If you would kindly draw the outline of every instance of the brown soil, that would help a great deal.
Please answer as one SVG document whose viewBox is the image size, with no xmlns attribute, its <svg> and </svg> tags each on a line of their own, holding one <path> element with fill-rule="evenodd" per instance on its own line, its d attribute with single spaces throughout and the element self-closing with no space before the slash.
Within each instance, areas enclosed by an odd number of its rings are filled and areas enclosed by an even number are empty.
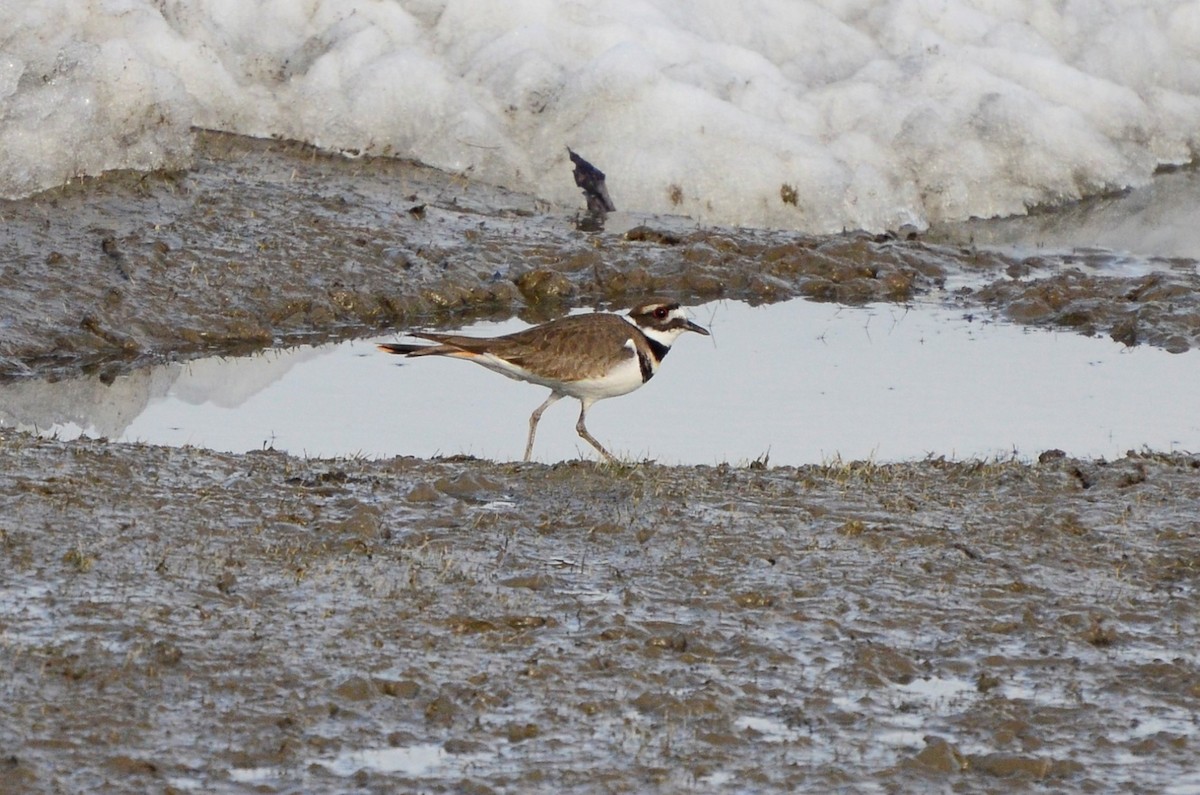
<svg viewBox="0 0 1200 795">
<path fill-rule="evenodd" d="M 198 132 L 196 168 L 184 173 L 118 173 L 76 182 L 22 201 L 0 201 L 6 235 L 0 241 L 0 328 L 0 378 L 70 373 L 84 369 L 132 367 L 168 358 L 247 352 L 269 346 L 366 334 L 397 324 L 460 324 L 468 319 L 522 316 L 535 322 L 563 313 L 573 304 L 626 305 L 651 293 L 669 293 L 691 303 L 721 297 L 760 303 L 800 297 L 855 304 L 937 297 L 972 311 L 987 307 L 1020 322 L 1057 325 L 1180 351 L 1200 342 L 1200 282 L 1194 269 L 1144 278 L 1102 278 L 1073 270 L 1069 261 L 1043 259 L 1017 261 L 973 249 L 857 234 L 820 238 L 775 231 L 700 228 L 684 219 L 648 217 L 623 230 L 591 231 L 586 220 L 532 199 L 401 161 L 375 158 L 352 161 L 295 144 Z M 984 287 L 942 292 L 946 279 L 965 275 Z"/>
</svg>

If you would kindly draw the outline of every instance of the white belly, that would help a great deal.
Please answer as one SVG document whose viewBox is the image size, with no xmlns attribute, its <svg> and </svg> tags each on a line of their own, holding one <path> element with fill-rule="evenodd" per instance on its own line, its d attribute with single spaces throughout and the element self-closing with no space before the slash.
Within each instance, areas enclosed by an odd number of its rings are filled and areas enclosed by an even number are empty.
<svg viewBox="0 0 1200 795">
<path fill-rule="evenodd" d="M 606 375 L 574 382 L 561 382 L 539 376 L 491 354 L 484 354 L 471 359 L 476 363 L 514 379 L 541 385 L 564 394 L 581 400 L 594 401 L 626 394 L 640 387 L 644 382 L 639 360 L 631 341 L 626 344 L 632 354 Z"/>
<path fill-rule="evenodd" d="M 594 378 L 563 385 L 560 390 L 579 399 L 597 400 L 619 396 L 633 391 L 643 385 L 642 371 L 636 355 L 627 358 L 617 367 L 603 377 Z"/>
</svg>

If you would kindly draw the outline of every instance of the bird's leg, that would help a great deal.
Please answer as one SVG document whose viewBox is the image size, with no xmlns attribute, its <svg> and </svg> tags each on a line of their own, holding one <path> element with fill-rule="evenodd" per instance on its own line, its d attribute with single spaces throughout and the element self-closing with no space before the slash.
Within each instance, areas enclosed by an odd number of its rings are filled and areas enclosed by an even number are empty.
<svg viewBox="0 0 1200 795">
<path fill-rule="evenodd" d="M 537 427 L 542 414 L 548 407 L 552 405 L 565 395 L 557 392 L 552 392 L 548 398 L 533 412 L 530 418 L 529 423 L 530 428 L 524 458 L 525 463 L 530 461 Z"/>
<path fill-rule="evenodd" d="M 593 446 L 597 450 L 601 453 L 605 460 L 611 463 L 618 463 L 617 459 L 604 448 L 590 433 L 586 428 L 585 421 L 586 411 L 589 406 L 589 402 L 581 401 L 581 411 L 576 425 L 576 429 L 579 435 Z"/>
</svg>

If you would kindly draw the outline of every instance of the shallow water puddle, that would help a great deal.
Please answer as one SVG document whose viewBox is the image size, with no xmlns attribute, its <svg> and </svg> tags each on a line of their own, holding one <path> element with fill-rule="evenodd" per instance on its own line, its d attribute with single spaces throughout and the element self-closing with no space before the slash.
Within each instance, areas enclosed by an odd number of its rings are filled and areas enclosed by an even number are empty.
<svg viewBox="0 0 1200 795">
<path fill-rule="evenodd" d="M 441 745 L 429 743 L 412 746 L 361 750 L 342 753 L 330 762 L 318 762 L 337 775 L 350 777 L 362 769 L 383 773 L 402 773 L 409 776 L 425 776 L 446 765 L 449 755 Z M 479 760 L 484 754 L 466 754 L 459 756 L 460 767 L 466 763 Z"/>
<path fill-rule="evenodd" d="M 491 756 L 490 754 L 476 753 L 450 755 L 441 744 L 426 743 L 416 745 L 346 751 L 331 759 L 314 759 L 311 763 L 321 766 L 338 776 L 347 777 L 363 771 L 385 774 L 397 773 L 412 777 L 427 777 L 441 773 L 453 773 L 461 775 L 463 768 Z M 229 771 L 231 781 L 247 784 L 265 784 L 288 780 L 296 772 L 276 767 L 234 768 Z"/>
<path fill-rule="evenodd" d="M 742 463 L 769 455 L 771 464 L 815 463 L 836 458 L 887 461 L 942 455 L 956 458 L 1017 455 L 1031 457 L 1054 447 L 1076 456 L 1117 457 L 1129 449 L 1200 450 L 1200 420 L 1186 396 L 1200 393 L 1196 351 L 1175 356 L 1149 347 L 1127 348 L 1110 340 L 984 321 L 942 308 L 877 305 L 859 308 L 794 301 L 760 308 L 724 301 L 693 308 L 693 318 L 713 331 L 712 339 L 687 334 L 679 340 L 659 375 L 640 391 L 597 404 L 589 414 L 589 430 L 617 454 L 672 463 Z M 235 452 L 270 447 L 311 456 L 469 455 L 515 461 L 523 452 L 529 414 L 544 398 L 546 390 L 506 379 L 465 362 L 438 359 L 406 360 L 376 352 L 373 343 L 388 337 L 270 352 L 252 357 L 164 365 L 119 377 L 109 386 L 94 378 L 57 382 L 18 382 L 0 386 L 0 421 L 67 438 L 84 434 L 168 445 L 194 445 Z M 579 404 L 565 400 L 547 411 L 540 426 L 534 458 L 547 461 L 596 456 L 574 433 Z M 465 333 L 491 335 L 525 327 L 515 321 L 472 325 Z"/>
<path fill-rule="evenodd" d="M 1139 275 L 1164 266 L 1162 258 L 1174 258 L 1169 267 L 1195 271 L 1200 254 L 1200 230 L 1194 222 L 1195 207 L 1200 200 L 1200 173 L 1190 168 L 1157 175 L 1147 186 L 1123 194 L 1076 203 L 1052 212 L 1033 213 L 1001 219 L 976 220 L 945 224 L 931 233 L 931 238 L 1001 250 L 1020 257 L 1075 252 L 1074 266 L 1086 268 L 1099 264 L 1106 273 Z"/>
</svg>

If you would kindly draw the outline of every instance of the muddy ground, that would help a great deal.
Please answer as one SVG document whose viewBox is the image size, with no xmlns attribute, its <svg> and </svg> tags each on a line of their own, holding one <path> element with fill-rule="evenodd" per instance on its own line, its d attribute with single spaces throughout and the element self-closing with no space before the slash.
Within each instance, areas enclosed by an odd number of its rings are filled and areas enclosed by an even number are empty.
<svg viewBox="0 0 1200 795">
<path fill-rule="evenodd" d="M 513 465 L 466 460 L 306 461 L 271 452 L 242 455 L 94 442 L 62 443 L 3 431 L 0 536 L 4 788 L 16 792 L 577 792 L 1008 791 L 1160 792 L 1181 781 L 1196 789 L 1200 556 L 1200 457 L 1137 455 L 1106 464 L 1046 455 L 1044 464 L 940 462 L 767 469 Z"/>
<path fill-rule="evenodd" d="M 1135 277 L 1097 275 L 1084 259 L 1103 260 L 1103 254 L 1015 259 L 961 245 L 926 243 L 918 238 L 853 234 L 820 238 L 785 232 L 698 227 L 686 219 L 619 214 L 600 232 L 582 214 L 399 160 L 331 156 L 297 144 L 198 132 L 195 169 L 179 173 L 119 173 L 79 180 L 23 201 L 0 201 L 0 330 L 0 377 L 67 375 L 84 370 L 128 368 L 157 361 L 362 335 L 397 326 L 461 325 L 468 320 L 514 316 L 540 322 L 575 306 L 626 307 L 650 293 L 667 293 L 694 304 L 719 297 L 761 303 L 798 297 L 855 304 L 877 301 L 941 300 L 974 312 L 996 312 L 1020 323 L 1063 327 L 1180 352 L 1200 343 L 1200 277 L 1193 261 L 1161 259 L 1154 273 Z"/>
<path fill-rule="evenodd" d="M 1200 791 L 1196 762 L 1200 731 L 1200 456 L 1141 452 L 1116 461 L 1078 461 L 1049 450 L 1036 462 L 922 462 L 787 468 L 500 464 L 469 459 L 309 460 L 270 451 L 238 455 L 93 441 L 66 442 L 0 431 L 0 792 L 787 792 Z M 296 145 L 199 134 L 195 169 L 182 174 L 112 175 L 0 206 L 0 376 L 57 379 L 92 369 L 115 372 L 155 361 L 518 313 L 534 321 L 579 305 L 624 305 L 649 292 L 770 302 L 796 296 L 847 302 L 931 300 L 1183 351 L 1200 341 L 1200 289 L 1193 264 L 1164 260 L 1156 274 L 1123 278 L 1045 258 L 1020 261 L 923 240 L 698 229 L 681 219 L 616 217 L 599 233 L 563 209 L 396 161 L 335 159 Z"/>
</svg>

